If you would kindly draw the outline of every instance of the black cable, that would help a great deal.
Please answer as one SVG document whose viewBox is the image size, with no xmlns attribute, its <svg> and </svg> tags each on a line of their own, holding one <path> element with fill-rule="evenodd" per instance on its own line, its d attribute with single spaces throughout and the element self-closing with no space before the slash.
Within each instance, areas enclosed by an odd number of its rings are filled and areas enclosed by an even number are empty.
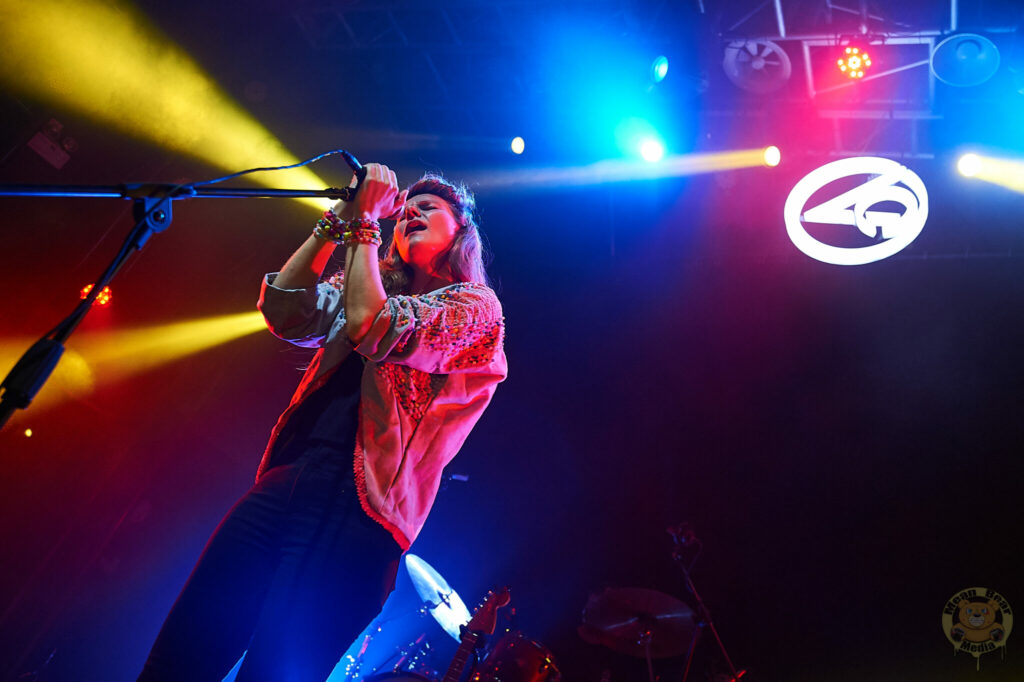
<svg viewBox="0 0 1024 682">
<path fill-rule="evenodd" d="M 315 162 L 321 159 L 331 155 L 342 153 L 350 156 L 344 149 L 336 149 L 318 155 L 304 161 L 289 165 L 272 167 L 264 167 L 248 169 L 213 179 L 190 184 L 184 186 L 193 187 L 210 185 L 255 172 L 272 171 L 290 169 L 304 166 Z"/>
<path fill-rule="evenodd" d="M 127 261 L 133 250 L 140 250 L 152 233 L 161 231 L 170 225 L 170 201 L 183 195 L 196 196 L 195 187 L 214 184 L 249 173 L 290 169 L 307 165 L 334 154 L 342 154 L 357 178 L 356 185 L 348 189 L 349 197 L 356 192 L 367 172 L 352 154 L 342 149 L 336 149 L 297 163 L 284 166 L 253 168 L 197 183 L 177 185 L 157 197 L 123 195 L 134 200 L 137 208 L 141 202 L 153 202 L 146 211 L 136 210 L 136 222 L 122 244 L 116 255 L 85 297 L 71 313 L 45 334 L 26 352 L 0 383 L 0 429 L 4 426 L 15 410 L 27 408 L 56 366 L 64 350 L 63 345 L 87 314 L 96 298 Z M 153 223 L 152 217 L 167 206 L 167 214 Z"/>
</svg>

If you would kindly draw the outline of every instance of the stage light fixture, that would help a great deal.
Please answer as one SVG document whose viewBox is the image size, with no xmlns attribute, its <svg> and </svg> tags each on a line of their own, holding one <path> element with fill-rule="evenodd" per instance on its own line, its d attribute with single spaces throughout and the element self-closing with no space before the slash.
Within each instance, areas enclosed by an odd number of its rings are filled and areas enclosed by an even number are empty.
<svg viewBox="0 0 1024 682">
<path fill-rule="evenodd" d="M 109 286 L 105 286 L 97 295 L 93 302 L 93 305 L 98 306 L 105 306 L 109 305 L 112 299 L 112 291 Z M 89 284 L 82 288 L 80 292 L 80 299 L 85 300 L 93 287 L 93 284 Z"/>
<path fill-rule="evenodd" d="M 863 51 L 857 47 L 847 46 L 844 51 L 844 57 L 837 59 L 837 65 L 840 71 L 852 79 L 859 79 L 864 77 L 866 71 L 871 65 L 871 59 L 867 52 Z"/>
<path fill-rule="evenodd" d="M 976 154 L 972 153 L 968 153 L 961 156 L 957 164 L 957 168 L 961 175 L 968 177 L 972 177 L 976 176 L 980 169 L 981 165 L 980 157 Z"/>
<path fill-rule="evenodd" d="M 513 153 L 519 155 L 523 153 L 525 148 L 525 142 L 523 138 L 518 136 L 513 138 L 510 145 L 510 148 Z"/>
<path fill-rule="evenodd" d="M 660 161 L 665 156 L 665 149 L 663 143 L 659 140 L 653 137 L 642 140 L 639 147 L 639 151 L 642 158 L 647 162 L 652 163 Z"/>
<path fill-rule="evenodd" d="M 969 87 L 979 85 L 991 79 L 999 69 L 1001 59 L 999 50 L 991 40 L 979 34 L 964 33 L 949 36 L 936 45 L 930 60 L 931 71 L 937 79 L 947 84 L 958 87 Z"/>
<path fill-rule="evenodd" d="M 763 156 L 764 164 L 769 167 L 773 167 L 778 166 L 781 161 L 781 150 L 776 146 L 772 145 L 764 149 Z"/>
<path fill-rule="evenodd" d="M 664 80 L 667 74 L 669 65 L 667 57 L 663 56 L 658 56 L 653 62 L 651 66 L 651 78 L 654 83 L 658 83 Z"/>
<path fill-rule="evenodd" d="M 123 2 L 68 2 L 64 0 L 33 0 L 29 2 L 4 2 L 0 32 L 0 42 L 4 47 L 4 56 L 0 63 L 0 83 L 62 108 L 73 110 L 116 129 L 169 150 L 199 159 L 227 172 L 246 168 L 293 164 L 298 161 L 275 136 L 231 98 L 186 52 L 171 42 L 140 11 Z M 255 182 L 281 188 L 318 189 L 328 185 L 307 167 L 254 175 Z M 332 201 L 306 197 L 303 201 L 322 210 Z"/>
<path fill-rule="evenodd" d="M 24 429 L 24 433 L 25 437 L 32 437 L 33 435 L 33 430 L 30 428 Z"/>
<path fill-rule="evenodd" d="M 998 158 L 971 153 L 962 155 L 957 163 L 957 169 L 962 175 L 997 185 L 1018 193 L 1024 194 L 1024 159 L 1014 159 Z"/>
<path fill-rule="evenodd" d="M 735 41 L 726 46 L 723 59 L 723 68 L 729 80 L 739 87 L 747 91 L 759 94 L 767 94 L 784 86 L 792 74 L 792 63 L 784 49 L 777 44 L 767 40 L 751 41 Z"/>
</svg>

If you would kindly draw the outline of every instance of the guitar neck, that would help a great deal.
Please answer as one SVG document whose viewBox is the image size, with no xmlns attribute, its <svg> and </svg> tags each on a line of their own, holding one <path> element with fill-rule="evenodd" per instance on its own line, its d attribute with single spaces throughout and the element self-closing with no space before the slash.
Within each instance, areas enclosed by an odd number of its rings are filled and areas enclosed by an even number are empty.
<svg viewBox="0 0 1024 682">
<path fill-rule="evenodd" d="M 458 682 L 463 672 L 466 663 L 478 640 L 478 636 L 474 633 L 467 631 L 464 635 L 460 645 L 454 656 L 447 672 L 441 682 Z"/>
</svg>

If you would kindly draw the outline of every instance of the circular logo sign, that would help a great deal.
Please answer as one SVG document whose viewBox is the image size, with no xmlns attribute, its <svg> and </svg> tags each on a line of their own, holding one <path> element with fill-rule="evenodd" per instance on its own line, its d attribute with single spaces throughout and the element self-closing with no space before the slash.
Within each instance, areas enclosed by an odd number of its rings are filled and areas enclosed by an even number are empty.
<svg viewBox="0 0 1024 682">
<path fill-rule="evenodd" d="M 816 260 L 837 265 L 862 265 L 890 257 L 908 246 L 922 232 L 928 213 L 927 192 L 922 181 L 913 171 L 893 160 L 879 157 L 857 157 L 835 161 L 816 169 L 800 180 L 790 193 L 784 207 L 785 224 L 789 237 L 799 250 Z M 825 225 L 854 227 L 863 236 L 864 246 L 841 246 L 817 239 L 807 228 L 810 223 Z M 836 181 L 868 175 L 861 184 L 837 194 L 829 191 Z M 819 193 L 830 197 L 810 207 L 806 204 Z M 897 204 L 903 208 L 894 210 Z"/>
<path fill-rule="evenodd" d="M 954 647 L 955 651 L 963 651 L 977 658 L 1004 646 L 1012 630 L 1013 618 L 1012 610 L 1006 599 L 994 590 L 981 587 L 975 587 L 960 591 L 947 601 L 942 612 L 942 628 L 947 638 Z"/>
</svg>

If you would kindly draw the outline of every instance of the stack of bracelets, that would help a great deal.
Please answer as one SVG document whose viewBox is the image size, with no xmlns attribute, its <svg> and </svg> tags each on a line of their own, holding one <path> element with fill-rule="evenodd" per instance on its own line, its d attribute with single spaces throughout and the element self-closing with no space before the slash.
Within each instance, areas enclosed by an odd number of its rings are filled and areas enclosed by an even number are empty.
<svg viewBox="0 0 1024 682">
<path fill-rule="evenodd" d="M 378 246 L 382 243 L 379 223 L 375 220 L 364 218 L 358 218 L 344 222 L 331 210 L 327 210 L 316 224 L 313 231 L 315 237 L 342 245 L 349 246 L 357 244 L 365 244 Z"/>
</svg>

